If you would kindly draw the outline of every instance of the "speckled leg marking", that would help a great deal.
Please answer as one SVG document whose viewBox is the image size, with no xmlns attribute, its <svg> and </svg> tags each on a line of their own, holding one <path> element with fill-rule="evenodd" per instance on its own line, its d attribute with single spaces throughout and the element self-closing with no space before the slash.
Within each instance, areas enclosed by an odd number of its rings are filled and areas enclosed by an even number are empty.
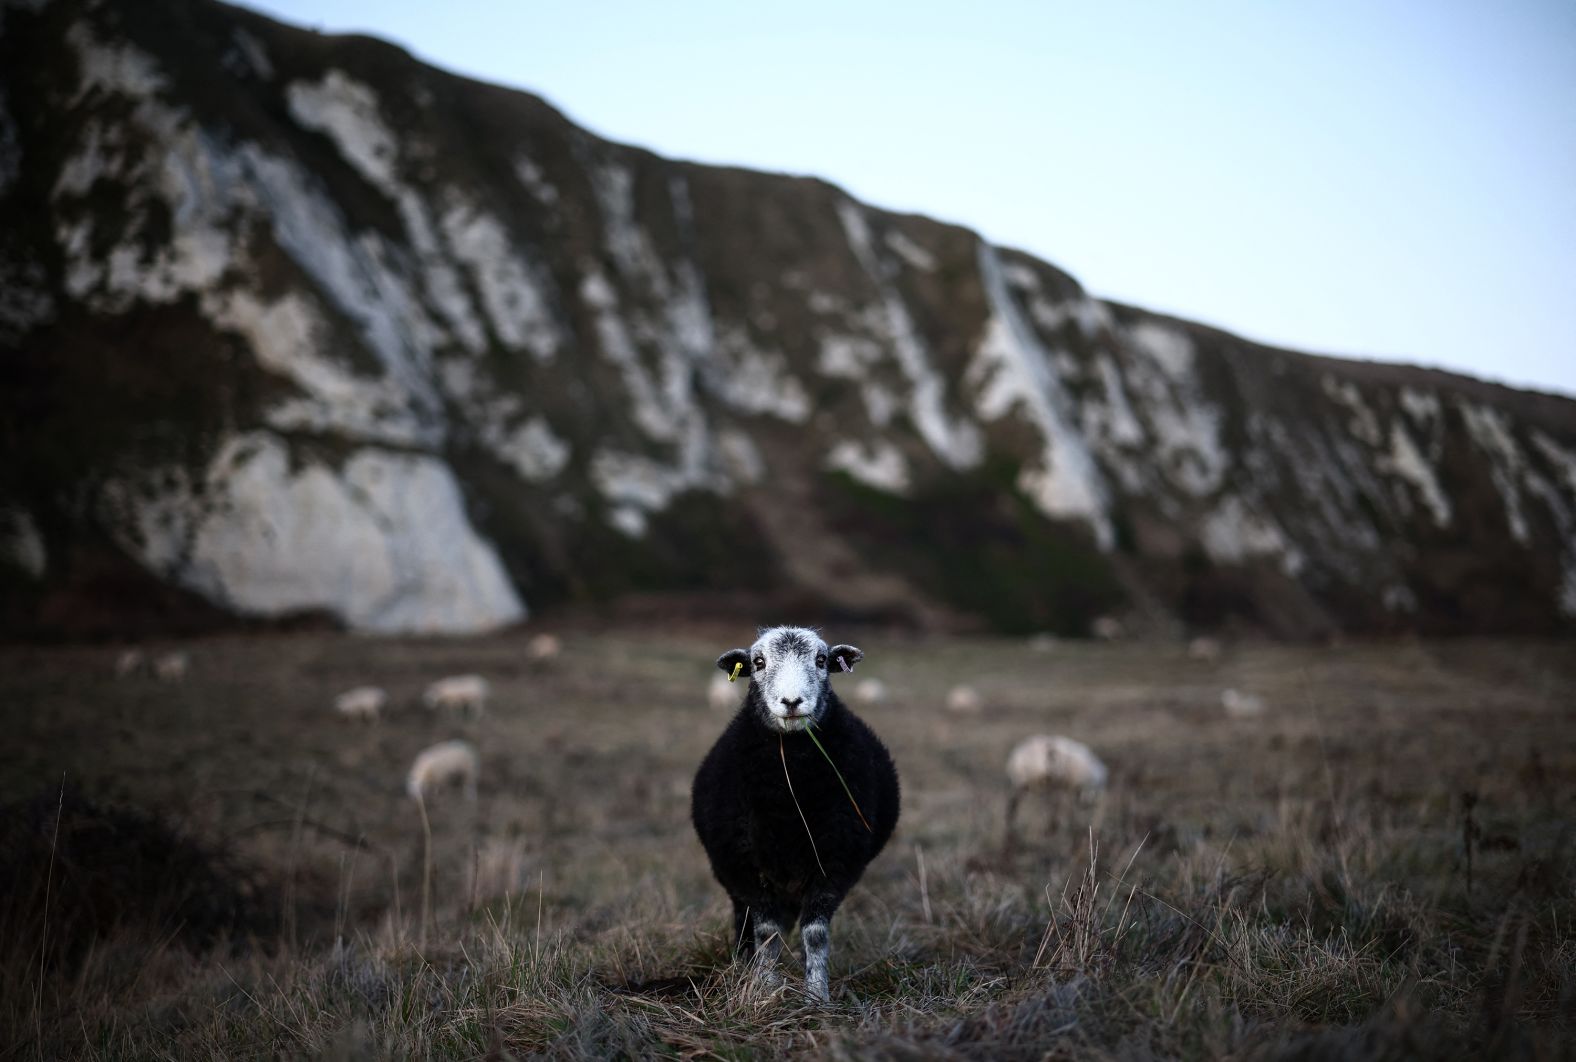
<svg viewBox="0 0 1576 1062">
<path fill-rule="evenodd" d="M 753 919 L 755 953 L 754 961 L 761 976 L 771 983 L 775 983 L 780 979 L 775 969 L 783 944 L 783 931 L 780 924 L 757 914 Z"/>
<path fill-rule="evenodd" d="M 801 929 L 806 973 L 806 992 L 810 999 L 819 1002 L 827 1002 L 829 998 L 829 962 L 830 948 L 828 923 L 823 920 L 813 920 L 805 923 Z"/>
</svg>

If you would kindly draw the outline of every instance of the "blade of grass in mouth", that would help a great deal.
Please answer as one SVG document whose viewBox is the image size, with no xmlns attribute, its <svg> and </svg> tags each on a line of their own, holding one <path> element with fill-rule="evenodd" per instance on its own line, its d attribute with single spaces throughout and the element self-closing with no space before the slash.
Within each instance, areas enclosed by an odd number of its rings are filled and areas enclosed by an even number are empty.
<svg viewBox="0 0 1576 1062">
<path fill-rule="evenodd" d="M 779 733 L 779 750 L 782 761 L 785 778 L 793 802 L 805 827 L 817 864 L 821 871 L 823 877 L 827 877 L 824 866 L 821 862 L 811 829 L 794 792 L 787 765 L 783 737 Z"/>
<path fill-rule="evenodd" d="M 873 830 L 863 814 L 848 785 L 830 756 L 814 732 L 814 725 L 810 724 L 806 727 L 805 731 L 832 768 L 851 804 L 868 832 L 873 833 Z"/>
</svg>

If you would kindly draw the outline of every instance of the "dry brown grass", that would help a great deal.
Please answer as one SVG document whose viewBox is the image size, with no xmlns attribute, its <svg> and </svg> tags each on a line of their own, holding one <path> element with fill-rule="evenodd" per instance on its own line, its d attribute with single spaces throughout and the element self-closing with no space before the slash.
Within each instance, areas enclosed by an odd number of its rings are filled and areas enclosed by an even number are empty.
<svg viewBox="0 0 1576 1062">
<path fill-rule="evenodd" d="M 31 891 L 0 899 L 4 917 L 91 946 L 65 963 L 37 933 L 17 935 L 0 974 L 0 1057 L 500 1057 L 807 1054 L 845 1057 L 1560 1056 L 1569 1051 L 1576 1000 L 1576 883 L 1569 827 L 1576 809 L 1576 663 L 1567 645 L 1473 642 L 1233 649 L 1217 664 L 1188 661 L 1181 646 L 1066 644 L 1042 654 L 1010 640 L 920 641 L 870 636 L 860 674 L 883 678 L 893 697 L 863 712 L 891 746 L 904 778 L 905 813 L 896 838 L 833 923 L 833 1004 L 806 1006 L 793 958 L 785 986 L 771 986 L 730 963 L 726 905 L 687 823 L 688 779 L 724 720 L 705 707 L 710 662 L 726 644 L 680 633 L 569 635 L 558 660 L 528 663 L 522 638 L 400 642 L 331 636 L 218 639 L 193 645 L 193 677 L 182 686 L 113 679 L 111 649 L 1 650 L 0 800 L 50 799 L 62 779 L 97 803 L 144 809 L 267 884 L 248 938 L 211 946 L 154 917 L 103 921 L 46 907 Z M 1026 804 L 1017 846 L 1003 846 L 1004 755 L 1014 739 L 1041 729 L 1088 741 L 1112 766 L 1112 788 L 1097 808 Z M 484 755 L 481 800 L 434 799 L 430 865 L 416 808 L 401 793 L 404 766 L 430 740 L 470 735 Z M 494 681 L 494 705 L 479 722 L 434 718 L 416 703 L 427 680 L 473 670 Z M 331 713 L 333 694 L 368 680 L 390 688 L 394 711 L 382 725 L 356 725 Z M 988 706 L 979 718 L 951 719 L 940 702 L 958 681 L 978 687 Z M 1219 704 L 1224 686 L 1262 694 L 1270 708 L 1261 719 L 1228 719 Z"/>
</svg>

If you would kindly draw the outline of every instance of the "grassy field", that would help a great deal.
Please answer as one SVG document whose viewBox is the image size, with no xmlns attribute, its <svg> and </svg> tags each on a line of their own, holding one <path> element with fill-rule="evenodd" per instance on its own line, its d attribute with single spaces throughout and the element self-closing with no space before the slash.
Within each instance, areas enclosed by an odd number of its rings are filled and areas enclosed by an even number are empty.
<svg viewBox="0 0 1576 1062">
<path fill-rule="evenodd" d="M 1456 642 L 1229 648 L 1218 663 L 1192 662 L 1177 645 L 1061 643 L 1038 653 L 1022 641 L 856 638 L 891 699 L 861 712 L 890 745 L 904 780 L 904 812 L 896 837 L 833 922 L 832 1004 L 807 1006 L 795 957 L 776 988 L 729 964 L 728 908 L 688 824 L 688 781 L 725 717 L 705 704 L 711 660 L 751 631 L 567 633 L 559 659 L 528 662 L 522 635 L 465 641 L 393 641 L 331 635 L 224 638 L 191 643 L 192 673 L 183 684 L 114 677 L 112 648 L 0 649 L 0 798 L 9 806 L 0 854 L 0 1057 L 422 1057 L 830 1055 L 840 1057 L 1569 1057 L 1576 1032 L 1576 655 L 1569 644 Z M 1029 801 L 1015 846 L 1004 844 L 1004 757 L 1013 740 L 1041 730 L 1086 740 L 1111 765 L 1112 785 L 1099 805 Z M 426 743 L 468 735 L 483 752 L 480 800 L 445 792 L 431 802 L 430 841 L 402 783 L 406 764 Z M 417 703 L 428 680 L 466 670 L 490 677 L 495 700 L 480 721 L 435 718 Z M 332 695 L 364 681 L 387 686 L 395 704 L 381 724 L 336 719 Z M 947 688 L 962 681 L 982 691 L 985 711 L 962 719 L 942 708 Z M 1261 695 L 1264 715 L 1231 719 L 1220 706 L 1226 687 Z"/>
</svg>

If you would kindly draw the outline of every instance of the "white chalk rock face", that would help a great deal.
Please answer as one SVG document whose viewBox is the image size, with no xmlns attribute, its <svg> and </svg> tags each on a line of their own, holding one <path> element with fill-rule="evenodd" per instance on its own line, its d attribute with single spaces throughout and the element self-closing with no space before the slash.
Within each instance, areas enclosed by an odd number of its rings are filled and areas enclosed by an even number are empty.
<svg viewBox="0 0 1576 1062">
<path fill-rule="evenodd" d="M 313 609 L 329 610 L 353 628 L 382 632 L 474 633 L 520 620 L 526 612 L 491 545 L 479 537 L 466 518 L 459 489 L 448 466 L 433 457 L 367 448 L 357 451 L 339 469 L 313 463 L 294 467 L 283 443 L 272 435 L 257 433 L 232 440 L 222 448 L 208 472 L 209 495 L 193 516 L 186 550 L 170 550 L 170 525 L 141 520 L 146 559 L 186 555 L 171 574 L 181 583 L 241 613 L 268 616 Z"/>
</svg>

